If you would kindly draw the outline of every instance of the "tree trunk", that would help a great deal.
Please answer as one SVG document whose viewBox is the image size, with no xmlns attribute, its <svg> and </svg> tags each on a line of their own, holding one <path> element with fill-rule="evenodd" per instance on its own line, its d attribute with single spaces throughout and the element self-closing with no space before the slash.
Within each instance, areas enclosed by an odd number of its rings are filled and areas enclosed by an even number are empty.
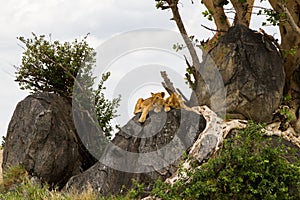
<svg viewBox="0 0 300 200">
<path fill-rule="evenodd" d="M 230 23 L 224 11 L 224 9 L 222 5 L 221 5 L 223 0 L 203 0 L 202 2 L 211 13 L 217 27 L 217 30 L 226 32 L 229 28 L 230 27 Z"/>
<path fill-rule="evenodd" d="M 276 12 L 281 13 L 286 12 L 285 17 L 282 18 L 279 25 L 281 37 L 281 49 L 283 53 L 284 57 L 284 65 L 286 76 L 285 95 L 292 95 L 292 105 L 296 110 L 300 102 L 300 73 L 299 69 L 300 59 L 300 48 L 299 50 L 300 42 L 300 31 L 299 33 L 300 21 L 299 17 L 300 11 L 300 1 L 298 0 L 289 1 L 285 1 L 285 7 L 280 1 L 274 0 L 269 0 L 270 4 Z"/>
<path fill-rule="evenodd" d="M 247 0 L 244 2 L 243 3 L 238 0 L 231 0 L 231 2 L 236 12 L 234 23 L 235 25 L 237 24 L 241 24 L 247 27 L 249 27 L 251 18 L 254 1 L 255 0 Z"/>
<path fill-rule="evenodd" d="M 223 5 L 222 4 L 223 0 L 203 0 L 201 1 L 205 6 L 211 13 L 217 28 L 217 32 L 212 39 L 209 40 L 206 45 L 205 50 L 209 51 L 212 48 L 219 38 L 221 36 L 225 34 L 231 26 L 229 21 L 224 11 Z"/>
</svg>

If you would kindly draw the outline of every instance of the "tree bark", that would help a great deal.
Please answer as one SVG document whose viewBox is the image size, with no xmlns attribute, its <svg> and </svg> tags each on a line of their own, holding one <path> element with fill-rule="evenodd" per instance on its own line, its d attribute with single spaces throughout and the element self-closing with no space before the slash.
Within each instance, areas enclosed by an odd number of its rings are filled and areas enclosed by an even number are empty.
<svg viewBox="0 0 300 200">
<path fill-rule="evenodd" d="M 300 35 L 299 29 L 300 25 L 300 21 L 299 17 L 300 11 L 300 0 L 286 1 L 284 6 L 281 1 L 273 0 L 268 0 L 274 10 L 279 13 L 285 13 L 281 20 L 279 25 L 281 37 L 281 49 L 284 53 L 285 58 L 284 59 L 284 64 L 286 76 L 286 80 L 285 93 L 287 95 L 291 95 L 293 99 L 292 106 L 296 109 L 300 103 L 300 90 L 299 83 L 300 79 L 299 75 L 300 75 L 299 69 L 300 59 L 300 39 L 299 35 Z M 292 55 L 291 53 L 291 48 L 295 51 Z"/>
<path fill-rule="evenodd" d="M 230 23 L 224 11 L 224 9 L 222 5 L 221 4 L 223 0 L 202 0 L 202 2 L 206 7 L 212 14 L 212 16 L 217 27 L 217 30 L 221 32 L 218 33 L 221 34 L 225 32 L 229 29 L 230 25 Z"/>
<path fill-rule="evenodd" d="M 205 45 L 205 50 L 208 51 L 213 48 L 218 39 L 227 32 L 231 25 L 224 11 L 224 9 L 222 5 L 223 0 L 203 0 L 201 1 L 205 6 L 212 14 L 215 24 L 217 28 L 217 32 L 214 36 L 214 37 L 209 40 Z"/>
<path fill-rule="evenodd" d="M 241 24 L 247 27 L 249 27 L 252 14 L 253 4 L 254 4 L 254 0 L 247 0 L 244 2 L 243 3 L 238 0 L 231 0 L 231 2 L 236 12 L 234 23 L 235 24 Z"/>
</svg>

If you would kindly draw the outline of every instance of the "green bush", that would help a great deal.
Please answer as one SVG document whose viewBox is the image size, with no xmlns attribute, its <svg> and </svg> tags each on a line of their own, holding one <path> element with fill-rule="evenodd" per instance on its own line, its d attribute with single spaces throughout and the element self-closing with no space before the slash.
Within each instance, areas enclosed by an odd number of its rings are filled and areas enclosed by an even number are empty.
<svg viewBox="0 0 300 200">
<path fill-rule="evenodd" d="M 87 36 L 81 41 L 76 40 L 72 43 L 66 42 L 62 44 L 58 41 L 51 42 L 46 40 L 44 35 L 38 36 L 33 33 L 33 38 L 26 39 L 22 36 L 17 38 L 25 45 L 22 60 L 22 64 L 17 68 L 16 77 L 16 81 L 19 82 L 21 89 L 28 89 L 34 92 L 44 92 L 44 91 L 57 93 L 63 96 L 71 97 L 74 84 L 75 78 L 79 70 L 90 72 L 95 63 L 95 58 L 96 52 L 87 44 L 86 40 Z"/>
<path fill-rule="evenodd" d="M 111 139 L 112 133 L 114 129 L 113 125 L 111 124 L 111 120 L 116 117 L 118 116 L 117 113 L 116 109 L 119 105 L 120 99 L 122 97 L 114 98 L 113 100 L 109 100 L 105 98 L 104 94 L 102 91 L 106 89 L 105 85 L 104 87 L 104 82 L 109 78 L 110 74 L 108 71 L 107 73 L 103 74 L 101 80 L 98 85 L 98 88 L 94 91 L 92 96 L 94 96 L 95 111 L 98 123 L 105 135 L 108 139 Z M 119 124 L 118 126 L 117 124 L 115 128 L 119 128 Z"/>
<path fill-rule="evenodd" d="M 158 180 L 151 194 L 162 199 L 300 199 L 300 166 L 299 159 L 293 156 L 293 152 L 284 146 L 274 144 L 271 137 L 264 136 L 263 126 L 254 124 L 251 121 L 245 129 L 241 130 L 231 138 L 225 140 L 224 145 L 216 158 L 211 158 L 208 162 L 203 164 L 199 167 L 191 171 L 186 171 L 188 177 L 176 182 L 173 186 Z"/>
<path fill-rule="evenodd" d="M 88 35 L 84 37 L 80 42 L 76 38 L 72 43 L 68 42 L 63 43 L 63 44 L 58 41 L 51 42 L 46 40 L 44 35 L 38 36 L 33 33 L 33 38 L 18 37 L 19 40 L 25 45 L 21 65 L 16 68 L 16 80 L 19 84 L 21 89 L 28 89 L 32 92 L 53 92 L 68 98 L 72 97 L 73 93 L 74 85 L 83 90 L 79 92 L 89 97 L 85 98 L 78 98 L 87 100 L 88 107 L 83 106 L 82 108 L 90 111 L 94 110 L 96 113 L 98 122 L 104 133 L 109 139 L 114 129 L 110 121 L 117 116 L 116 111 L 120 101 L 120 97 L 110 100 L 105 97 L 103 91 L 105 90 L 104 83 L 111 74 L 108 72 L 103 74 L 97 89 L 93 89 L 93 87 L 96 77 L 94 77 L 92 71 L 95 66 L 96 59 L 95 61 L 96 52 L 88 44 L 86 40 Z M 95 106 L 91 108 L 91 104 Z"/>
</svg>

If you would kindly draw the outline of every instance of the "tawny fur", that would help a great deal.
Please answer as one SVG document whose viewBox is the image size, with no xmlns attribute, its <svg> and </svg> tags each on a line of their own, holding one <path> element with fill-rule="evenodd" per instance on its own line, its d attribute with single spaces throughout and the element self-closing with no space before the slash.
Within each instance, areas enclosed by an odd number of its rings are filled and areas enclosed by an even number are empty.
<svg viewBox="0 0 300 200">
<path fill-rule="evenodd" d="M 182 108 L 181 107 L 185 108 L 186 107 L 180 95 L 176 93 L 171 94 L 165 101 L 164 98 L 165 94 L 164 92 L 160 92 L 158 93 L 151 93 L 151 97 L 144 100 L 145 99 L 140 98 L 137 102 L 135 107 L 134 114 L 136 114 L 142 112 L 142 113 L 139 119 L 139 122 L 143 123 L 145 121 L 149 111 L 154 110 L 156 113 L 161 111 L 164 106 L 164 111 L 167 112 L 171 110 L 171 108 L 178 109 Z"/>
<path fill-rule="evenodd" d="M 139 119 L 139 122 L 144 122 L 150 110 L 154 110 L 154 112 L 160 112 L 165 103 L 164 98 L 165 94 L 164 92 L 154 93 L 151 92 L 151 97 L 150 97 L 146 99 L 145 100 L 141 98 L 139 99 L 138 100 L 135 107 L 134 114 L 136 114 L 140 112 L 142 112 L 142 113 Z"/>
</svg>

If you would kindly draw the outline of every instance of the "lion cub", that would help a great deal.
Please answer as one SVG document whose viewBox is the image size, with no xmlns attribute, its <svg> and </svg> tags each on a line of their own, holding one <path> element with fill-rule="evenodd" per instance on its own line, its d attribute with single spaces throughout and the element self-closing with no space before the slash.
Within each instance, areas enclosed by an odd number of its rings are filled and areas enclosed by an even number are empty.
<svg viewBox="0 0 300 200">
<path fill-rule="evenodd" d="M 154 93 L 151 92 L 151 97 L 146 99 L 145 100 L 141 98 L 139 99 L 138 100 L 135 107 L 134 114 L 136 114 L 140 112 L 142 112 L 140 119 L 139 117 L 139 122 L 144 122 L 146 119 L 146 117 L 150 110 L 154 110 L 154 112 L 160 112 L 162 108 L 165 104 L 165 102 L 164 98 L 165 94 L 164 92 Z"/>
<path fill-rule="evenodd" d="M 165 101 L 164 98 L 165 94 L 164 92 L 160 92 L 158 93 L 151 93 L 151 97 L 144 100 L 145 99 L 140 98 L 137 102 L 135 107 L 134 114 L 136 114 L 140 112 L 142 112 L 140 119 L 139 117 L 139 122 L 141 122 L 141 123 L 145 121 L 148 113 L 150 112 L 148 111 L 154 110 L 156 113 L 161 111 L 164 106 L 164 111 L 167 112 L 171 110 L 171 108 L 178 109 L 180 109 L 184 104 L 180 95 L 176 93 L 171 94 Z"/>
<path fill-rule="evenodd" d="M 182 99 L 180 95 L 176 93 L 172 93 L 165 101 L 165 112 L 167 112 L 171 110 L 171 108 L 178 109 L 179 109 L 183 106 L 181 106 L 183 103 Z"/>
</svg>

